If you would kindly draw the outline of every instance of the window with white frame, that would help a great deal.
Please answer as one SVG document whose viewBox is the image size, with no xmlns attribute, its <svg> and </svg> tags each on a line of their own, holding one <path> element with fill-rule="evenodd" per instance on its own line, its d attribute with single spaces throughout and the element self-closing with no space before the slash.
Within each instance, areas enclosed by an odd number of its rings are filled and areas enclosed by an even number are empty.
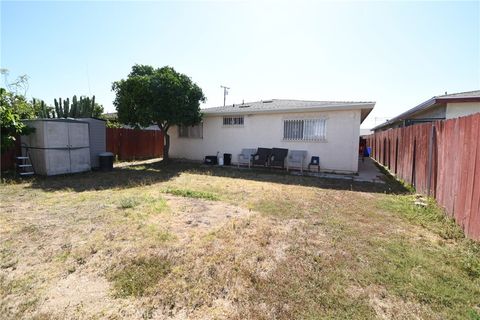
<svg viewBox="0 0 480 320">
<path fill-rule="evenodd" d="M 193 138 L 202 139 L 203 137 L 203 123 L 200 123 L 200 124 L 192 126 L 179 126 L 179 137 L 182 138 Z"/>
<path fill-rule="evenodd" d="M 283 138 L 284 140 L 299 141 L 319 141 L 326 140 L 326 119 L 300 119 L 298 120 L 284 120 L 284 131 Z"/>
<path fill-rule="evenodd" d="M 224 117 L 223 118 L 223 126 L 243 126 L 244 124 L 244 117 L 242 116 L 226 116 Z"/>
</svg>

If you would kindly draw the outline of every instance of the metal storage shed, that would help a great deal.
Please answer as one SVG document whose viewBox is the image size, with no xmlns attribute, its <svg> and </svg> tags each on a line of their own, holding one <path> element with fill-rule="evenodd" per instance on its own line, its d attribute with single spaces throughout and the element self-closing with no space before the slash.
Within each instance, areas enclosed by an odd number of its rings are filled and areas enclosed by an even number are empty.
<svg viewBox="0 0 480 320">
<path fill-rule="evenodd" d="M 21 137 L 22 147 L 22 152 L 27 152 L 30 157 L 35 173 L 42 175 L 54 175 L 59 174 L 81 172 L 90 170 L 89 126 L 87 122 L 70 119 L 38 119 L 36 120 L 25 120 L 24 122 L 27 126 L 35 128 L 35 132 L 29 135 Z"/>
<path fill-rule="evenodd" d="M 106 152 L 106 121 L 101 119 L 95 118 L 77 118 L 77 120 L 83 121 L 89 123 L 89 134 L 90 156 L 90 162 L 92 168 L 99 168 L 99 161 L 98 154 Z"/>
</svg>

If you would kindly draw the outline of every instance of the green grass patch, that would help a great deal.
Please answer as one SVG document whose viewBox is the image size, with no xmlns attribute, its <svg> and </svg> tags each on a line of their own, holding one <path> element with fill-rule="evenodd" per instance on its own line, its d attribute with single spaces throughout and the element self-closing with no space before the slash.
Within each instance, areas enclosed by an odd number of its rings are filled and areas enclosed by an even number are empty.
<svg viewBox="0 0 480 320">
<path fill-rule="evenodd" d="M 302 209 L 298 208 L 297 204 L 293 201 L 289 200 L 269 199 L 263 199 L 251 205 L 251 209 L 260 212 L 265 215 L 288 219 L 291 218 L 299 218 L 303 217 L 303 213 Z"/>
<path fill-rule="evenodd" d="M 442 209 L 437 205 L 433 199 L 427 199 L 427 206 L 423 206 L 415 204 L 416 196 L 412 195 L 397 195 L 395 196 L 388 196 L 381 198 L 378 204 L 381 209 L 398 214 L 414 224 L 420 225 L 436 233 L 445 239 L 459 239 L 464 238 L 463 231 L 457 226 L 452 218 L 448 217 Z"/>
<path fill-rule="evenodd" d="M 467 266 L 464 260 L 466 256 L 462 248 L 451 249 L 447 246 L 435 245 L 412 245 L 406 238 L 387 241 L 383 240 L 374 241 L 378 250 L 369 253 L 372 269 L 370 275 L 374 281 L 387 288 L 391 292 L 405 300 L 413 300 L 429 306 L 435 312 L 445 312 L 444 317 L 449 318 L 454 315 L 459 318 L 468 318 L 467 314 L 474 311 L 478 306 L 480 294 L 480 278 L 477 273 L 480 262 L 480 256 L 470 256 Z M 369 278 L 368 282 L 373 281 Z"/>
<path fill-rule="evenodd" d="M 177 196 L 192 198 L 211 200 L 215 201 L 220 200 L 220 197 L 216 194 L 211 192 L 203 191 L 199 191 L 188 189 L 167 188 L 163 192 Z"/>
<path fill-rule="evenodd" d="M 147 201 L 151 210 L 156 213 L 159 213 L 164 212 L 168 209 L 168 205 L 166 200 L 161 197 L 148 197 Z"/>
<path fill-rule="evenodd" d="M 171 269 L 171 263 L 166 259 L 159 257 L 142 257 L 122 263 L 122 265 L 120 269 L 110 271 L 107 277 L 112 282 L 116 297 L 124 297 L 131 296 L 138 297 L 146 295 L 157 285 L 160 279 L 161 279 L 169 273 Z"/>
</svg>

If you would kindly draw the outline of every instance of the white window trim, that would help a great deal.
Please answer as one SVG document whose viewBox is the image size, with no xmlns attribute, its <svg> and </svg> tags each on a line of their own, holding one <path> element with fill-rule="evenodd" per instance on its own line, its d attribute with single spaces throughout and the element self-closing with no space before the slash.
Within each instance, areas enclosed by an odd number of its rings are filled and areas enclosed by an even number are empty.
<svg viewBox="0 0 480 320">
<path fill-rule="evenodd" d="M 232 116 L 223 116 L 222 119 L 222 128 L 240 128 L 244 127 L 245 123 L 245 119 L 244 115 L 234 115 Z M 225 124 L 224 121 L 225 118 L 233 118 L 231 119 L 237 118 L 241 118 L 243 119 L 243 123 L 241 124 Z"/>
<path fill-rule="evenodd" d="M 282 118 L 282 140 L 283 142 L 314 143 L 324 143 L 328 142 L 328 127 L 327 125 L 328 121 L 328 117 L 290 117 L 286 118 Z M 296 121 L 294 120 L 299 120 L 303 121 L 308 120 L 323 120 L 325 123 L 325 134 L 323 139 L 308 139 L 310 140 L 304 139 L 285 139 L 284 132 L 285 121 Z"/>
<path fill-rule="evenodd" d="M 187 136 L 188 137 L 182 136 L 180 135 L 180 131 L 182 126 L 178 126 L 178 138 L 181 139 L 203 139 L 204 134 L 203 129 L 203 122 L 202 122 L 198 124 L 193 126 L 188 126 L 190 129 L 190 127 L 201 126 L 201 137 L 197 137 Z"/>
</svg>

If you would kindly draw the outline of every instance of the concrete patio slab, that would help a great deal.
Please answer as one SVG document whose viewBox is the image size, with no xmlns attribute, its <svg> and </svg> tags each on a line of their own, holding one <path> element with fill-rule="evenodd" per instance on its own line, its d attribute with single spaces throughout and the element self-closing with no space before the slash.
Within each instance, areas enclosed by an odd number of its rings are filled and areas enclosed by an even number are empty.
<svg viewBox="0 0 480 320">
<path fill-rule="evenodd" d="M 337 179 L 351 180 L 352 181 L 360 182 L 385 183 L 384 179 L 385 175 L 380 171 L 371 158 L 365 158 L 363 161 L 359 159 L 358 171 L 358 175 L 348 174 L 325 173 L 321 172 L 314 172 L 304 171 L 303 173 L 296 171 L 291 172 L 291 174 L 296 175 L 300 175 L 313 176 L 322 178 Z"/>
</svg>

